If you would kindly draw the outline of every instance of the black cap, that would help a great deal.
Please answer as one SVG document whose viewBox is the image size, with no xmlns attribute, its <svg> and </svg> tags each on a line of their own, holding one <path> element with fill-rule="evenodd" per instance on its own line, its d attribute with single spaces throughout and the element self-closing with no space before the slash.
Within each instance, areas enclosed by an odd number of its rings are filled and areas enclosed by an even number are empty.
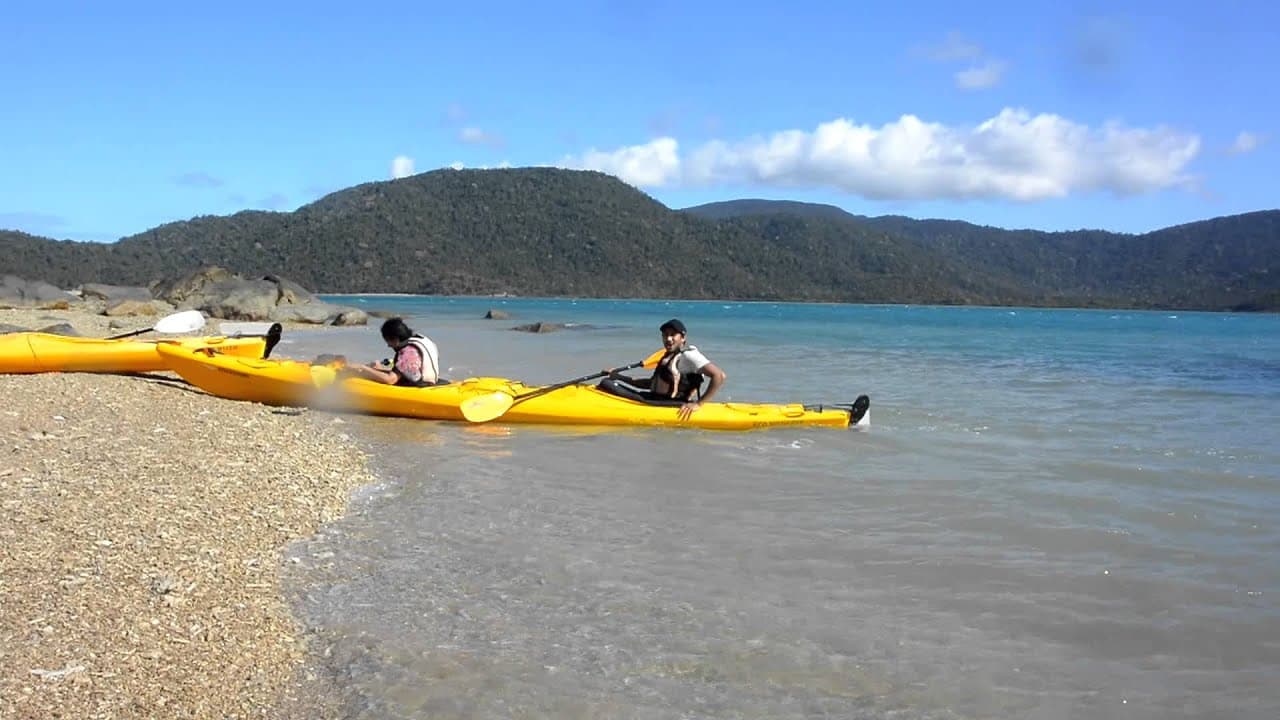
<svg viewBox="0 0 1280 720">
<path fill-rule="evenodd" d="M 661 325 L 659 330 L 664 332 L 670 329 L 675 332 L 682 334 L 688 334 L 685 325 L 678 319 L 672 318 Z"/>
</svg>

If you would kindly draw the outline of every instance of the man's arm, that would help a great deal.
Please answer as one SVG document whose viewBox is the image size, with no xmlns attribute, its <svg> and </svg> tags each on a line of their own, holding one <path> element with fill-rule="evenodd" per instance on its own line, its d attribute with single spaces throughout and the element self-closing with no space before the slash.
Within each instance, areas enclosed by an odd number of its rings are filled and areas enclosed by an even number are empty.
<svg viewBox="0 0 1280 720">
<path fill-rule="evenodd" d="M 702 393 L 698 401 L 688 401 L 679 408 L 678 417 L 682 420 L 687 420 L 693 412 L 699 409 L 702 403 L 710 400 L 725 382 L 727 375 L 713 363 L 709 362 L 700 369 L 701 373 L 711 379 L 706 392 Z"/>
<path fill-rule="evenodd" d="M 727 376 L 720 368 L 713 363 L 709 362 L 699 371 L 710 379 L 706 392 L 700 394 L 699 402 L 705 402 L 710 400 L 724 383 Z"/>
</svg>

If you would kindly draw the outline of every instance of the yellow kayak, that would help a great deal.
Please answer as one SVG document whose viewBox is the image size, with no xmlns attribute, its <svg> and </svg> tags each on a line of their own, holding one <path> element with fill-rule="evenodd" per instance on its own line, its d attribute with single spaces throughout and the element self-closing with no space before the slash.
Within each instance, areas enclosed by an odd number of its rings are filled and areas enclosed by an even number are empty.
<svg viewBox="0 0 1280 720">
<path fill-rule="evenodd" d="M 515 423 L 690 427 L 717 430 L 746 430 L 785 426 L 813 426 L 848 428 L 855 413 L 860 426 L 869 425 L 868 400 L 859 400 L 856 412 L 853 406 L 720 402 L 706 402 L 685 421 L 678 418 L 678 405 L 662 406 L 625 398 L 601 390 L 593 385 L 577 384 L 560 387 L 540 395 L 543 388 L 497 378 L 479 378 L 463 382 L 474 384 L 474 395 L 509 395 L 515 400 L 504 413 L 492 421 Z"/>
<path fill-rule="evenodd" d="M 465 421 L 462 405 L 501 395 L 516 399 L 493 422 L 584 425 L 692 427 L 723 430 L 743 430 L 782 426 L 850 427 L 852 416 L 860 427 L 870 423 L 865 396 L 852 405 L 807 406 L 798 404 L 706 403 L 686 421 L 679 420 L 676 407 L 657 406 L 612 395 L 589 385 L 568 385 L 524 400 L 521 396 L 542 389 L 504 378 L 484 377 L 472 378 L 444 385 L 420 388 L 388 385 L 364 379 L 337 379 L 334 366 L 296 361 L 234 357 L 218 353 L 163 345 L 158 352 L 169 368 L 192 384 L 218 397 L 284 406 L 308 406 L 377 415 L 438 420 Z"/>
<path fill-rule="evenodd" d="M 265 359 L 258 357 L 239 357 L 207 349 L 185 347 L 174 345 L 162 345 L 157 348 L 158 355 L 168 369 L 178 374 L 186 381 L 212 395 L 228 399 L 248 401 L 278 406 L 299 407 L 315 405 L 325 398 L 317 397 L 322 385 L 332 383 L 335 371 L 333 366 L 285 359 Z M 328 397 L 335 397 L 335 392 L 324 393 Z"/>
<path fill-rule="evenodd" d="M 132 373 L 165 370 L 166 366 L 157 351 L 157 347 L 168 346 L 188 349 L 201 348 L 214 348 L 227 355 L 260 357 L 266 352 L 267 339 L 263 337 L 200 337 L 146 341 L 130 339 L 102 339 L 66 336 L 33 332 L 0 334 L 0 373 L 83 372 L 110 373 Z"/>
</svg>

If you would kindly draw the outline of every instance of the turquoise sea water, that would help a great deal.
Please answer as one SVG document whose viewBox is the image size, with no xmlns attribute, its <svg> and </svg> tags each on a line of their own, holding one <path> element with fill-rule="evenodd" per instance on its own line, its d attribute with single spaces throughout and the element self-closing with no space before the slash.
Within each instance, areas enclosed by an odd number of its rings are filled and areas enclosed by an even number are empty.
<svg viewBox="0 0 1280 720">
<path fill-rule="evenodd" d="M 292 550 L 287 574 L 324 669 L 339 684 L 351 717 L 647 717 L 1280 718 L 1280 316 L 1168 312 L 377 296 L 326 299 L 400 313 L 439 344 L 449 377 L 492 373 L 546 384 L 641 359 L 659 347 L 658 324 L 672 316 L 685 320 L 692 341 L 729 374 L 724 400 L 847 402 L 860 392 L 872 395 L 872 427 L 868 431 L 793 430 L 740 433 L 451 424 L 354 417 L 337 418 L 353 439 L 375 452 L 380 484 L 360 491 L 348 516 Z M 335 351 L 370 360 L 385 354 L 373 321 L 369 327 L 290 336 L 279 352 L 300 357 Z M 511 333 L 511 325 L 536 321 L 567 323 L 563 332 Z M 482 320 L 489 308 L 511 312 L 510 321 Z"/>
</svg>

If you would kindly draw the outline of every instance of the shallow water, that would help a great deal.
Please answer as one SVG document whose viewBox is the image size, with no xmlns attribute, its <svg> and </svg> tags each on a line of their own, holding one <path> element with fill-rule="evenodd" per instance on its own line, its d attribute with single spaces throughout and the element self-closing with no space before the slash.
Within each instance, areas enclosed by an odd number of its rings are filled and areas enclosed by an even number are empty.
<svg viewBox="0 0 1280 720">
<path fill-rule="evenodd" d="M 723 399 L 846 402 L 861 391 L 873 395 L 872 428 L 865 432 L 802 429 L 744 433 L 451 424 L 348 416 L 337 419 L 375 454 L 381 485 L 360 491 L 348 516 L 290 551 L 287 577 L 322 667 L 341 688 L 350 717 L 653 717 L 1275 718 L 1280 715 L 1280 532 L 1280 409 L 1280 319 L 1275 316 L 868 306 L 406 298 L 363 298 L 369 306 L 394 308 L 438 342 L 451 377 L 482 373 L 550 383 L 645 357 L 658 345 L 656 326 L 674 314 L 686 320 L 693 341 L 730 374 Z M 382 350 L 375 327 L 290 337 L 280 351 L 300 357 L 335 351 L 374 360 Z M 507 332 L 506 327 L 536 320 L 576 323 L 573 329 L 542 335 Z M 480 320 L 489 306 L 509 309 L 510 322 Z"/>
</svg>

